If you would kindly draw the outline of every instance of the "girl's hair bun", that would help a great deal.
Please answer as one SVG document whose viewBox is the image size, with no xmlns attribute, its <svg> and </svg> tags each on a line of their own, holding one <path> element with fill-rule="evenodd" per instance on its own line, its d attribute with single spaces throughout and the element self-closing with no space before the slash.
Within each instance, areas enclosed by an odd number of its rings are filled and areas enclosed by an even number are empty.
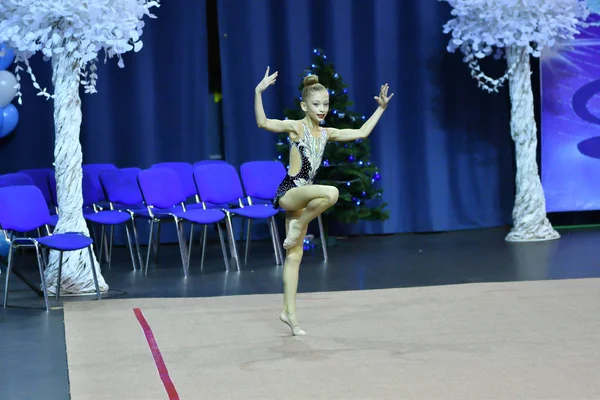
<svg viewBox="0 0 600 400">
<path fill-rule="evenodd" d="M 303 83 L 304 87 L 310 86 L 315 84 L 319 83 L 319 80 L 317 75 L 309 75 L 304 78 Z"/>
</svg>

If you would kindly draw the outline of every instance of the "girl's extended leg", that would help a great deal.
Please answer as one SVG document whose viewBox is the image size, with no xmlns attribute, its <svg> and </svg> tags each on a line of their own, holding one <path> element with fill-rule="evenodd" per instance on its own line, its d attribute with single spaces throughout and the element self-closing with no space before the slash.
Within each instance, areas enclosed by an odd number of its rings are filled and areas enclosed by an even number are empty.
<svg viewBox="0 0 600 400">
<path fill-rule="evenodd" d="M 285 323 L 289 325 L 294 336 L 307 334 L 300 327 L 296 315 L 296 298 L 299 274 L 299 269 L 303 254 L 303 242 L 302 240 L 293 247 L 287 250 L 286 258 L 283 269 L 284 299 L 284 304 L 283 309 L 280 315 L 280 319 Z M 289 229 L 290 223 L 297 220 L 302 214 L 302 210 L 286 212 L 286 233 Z M 307 229 L 304 229 L 302 235 L 305 235 Z"/>
<path fill-rule="evenodd" d="M 279 201 L 280 206 L 286 210 L 291 211 L 305 209 L 297 219 L 291 219 L 283 245 L 284 249 L 290 249 L 302 242 L 302 232 L 305 232 L 309 222 L 318 216 L 337 202 L 339 192 L 336 187 L 323 185 L 305 185 L 307 186 L 297 187 L 289 190 Z"/>
</svg>

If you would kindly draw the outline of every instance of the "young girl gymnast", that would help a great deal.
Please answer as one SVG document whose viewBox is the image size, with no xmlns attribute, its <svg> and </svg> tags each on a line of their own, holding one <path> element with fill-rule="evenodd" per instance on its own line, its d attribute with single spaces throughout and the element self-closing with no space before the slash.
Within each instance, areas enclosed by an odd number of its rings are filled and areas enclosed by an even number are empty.
<svg viewBox="0 0 600 400">
<path fill-rule="evenodd" d="M 278 71 L 270 75 L 268 66 L 264 76 L 255 89 L 255 116 L 258 127 L 275 133 L 288 132 L 290 141 L 289 172 L 280 184 L 273 202 L 275 206 L 283 208 L 286 212 L 286 237 L 283 244 L 286 254 L 283 272 L 284 296 L 284 305 L 279 319 L 290 327 L 294 336 L 307 334 L 300 327 L 296 314 L 296 296 L 298 283 L 299 269 L 303 253 L 303 242 L 309 222 L 335 204 L 338 198 L 338 189 L 332 186 L 313 184 L 316 173 L 321 164 L 322 158 L 327 141 L 352 141 L 368 137 L 381 117 L 393 95 L 388 95 L 388 83 L 381 86 L 379 95 L 374 97 L 379 106 L 360 129 L 339 129 L 321 126 L 325 119 L 329 110 L 329 92 L 318 80 L 317 75 L 309 75 L 304 78 L 301 102 L 301 107 L 305 114 L 303 120 L 279 120 L 266 118 L 262 102 L 262 92 L 277 81 Z"/>
</svg>

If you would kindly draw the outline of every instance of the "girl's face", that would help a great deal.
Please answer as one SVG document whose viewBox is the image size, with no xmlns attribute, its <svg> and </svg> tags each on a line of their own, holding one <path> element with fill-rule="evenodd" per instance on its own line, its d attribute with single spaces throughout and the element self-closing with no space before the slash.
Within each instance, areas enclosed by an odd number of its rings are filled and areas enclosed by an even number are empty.
<svg viewBox="0 0 600 400">
<path fill-rule="evenodd" d="M 329 95 L 328 91 L 324 90 L 310 94 L 312 95 L 306 100 L 302 102 L 301 106 L 303 110 L 309 118 L 318 123 L 324 121 L 329 109 Z"/>
</svg>

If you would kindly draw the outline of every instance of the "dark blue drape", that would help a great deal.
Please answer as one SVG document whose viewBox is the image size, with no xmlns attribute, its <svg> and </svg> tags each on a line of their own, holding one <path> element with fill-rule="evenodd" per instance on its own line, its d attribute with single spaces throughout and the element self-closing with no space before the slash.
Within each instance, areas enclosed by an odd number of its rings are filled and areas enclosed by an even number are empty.
<svg viewBox="0 0 600 400">
<path fill-rule="evenodd" d="M 373 160 L 381 169 L 381 184 L 391 212 L 390 219 L 382 223 L 363 223 L 354 228 L 355 233 L 381 233 L 439 231 L 504 225 L 509 222 L 513 199 L 513 169 L 508 107 L 507 88 L 499 94 L 490 95 L 478 90 L 459 54 L 447 54 L 445 47 L 448 39 L 441 27 L 450 17 L 448 5 L 436 1 L 388 0 L 219 0 L 219 22 L 223 84 L 223 104 L 226 158 L 237 164 L 250 160 L 275 158 L 275 135 L 256 128 L 253 111 L 254 87 L 262 77 L 267 65 L 279 72 L 279 80 L 263 95 L 267 116 L 283 119 L 283 109 L 293 106 L 302 71 L 311 64 L 312 48 L 322 47 L 347 84 L 356 111 L 369 115 L 377 108 L 373 98 L 381 84 L 388 82 L 396 95 L 372 136 Z M 501 70 L 503 66 L 498 62 L 493 68 Z"/>
<path fill-rule="evenodd" d="M 144 168 L 161 161 L 196 161 L 208 158 L 212 144 L 208 129 L 218 114 L 210 111 L 212 106 L 208 91 L 207 37 L 206 24 L 206 0 L 179 0 L 163 2 L 160 8 L 153 10 L 158 19 L 147 19 L 142 38 L 145 47 L 138 53 L 129 53 L 124 56 L 125 69 L 118 68 L 116 59 L 111 59 L 104 64 L 104 52 L 99 55 L 97 94 L 82 94 L 83 122 L 81 138 L 85 163 L 113 163 L 123 167 L 136 166 Z M 27 76 L 23 75 L 24 104 L 19 108 L 20 122 L 15 132 L 0 143 L 0 172 L 4 173 L 26 168 L 48 167 L 52 165 L 54 140 L 53 133 L 52 102 L 36 96 L 36 92 Z M 40 84 L 52 90 L 50 65 L 37 56 L 32 61 L 32 67 Z"/>
<path fill-rule="evenodd" d="M 263 75 L 267 65 L 280 72 L 280 79 L 263 95 L 268 116 L 282 118 L 284 108 L 293 107 L 302 71 L 311 63 L 312 48 L 323 48 L 349 87 L 355 110 L 369 116 L 376 107 L 373 97 L 381 84 L 388 81 L 396 95 L 372 136 L 373 162 L 380 167 L 385 200 L 389 203 L 391 218 L 383 223 L 359 223 L 353 233 L 384 233 L 437 231 L 494 226 L 509 223 L 513 197 L 513 169 L 506 87 L 500 94 L 489 95 L 478 90 L 460 56 L 446 53 L 447 38 L 441 28 L 450 15 L 448 5 L 436 1 L 360 0 L 218 0 L 222 78 L 225 158 L 236 166 L 246 161 L 275 158 L 275 135 L 256 128 L 253 111 L 254 87 Z M 158 161 L 194 161 L 206 158 L 220 145 L 210 134 L 220 118 L 208 92 L 206 0 L 165 1 L 156 12 L 158 19 L 147 21 L 143 37 L 144 47 L 140 53 L 125 55 L 126 68 L 118 68 L 114 59 L 99 65 L 98 94 L 82 95 L 84 118 L 81 137 L 85 163 L 110 162 L 122 166 L 146 167 Z M 52 103 L 37 96 L 28 77 L 23 75 L 24 106 L 19 107 L 20 121 L 15 133 L 0 141 L 0 173 L 51 165 L 53 149 Z M 40 84 L 51 89 L 50 65 L 37 57 L 31 62 Z M 503 68 L 501 62 L 491 63 L 492 75 Z"/>
</svg>

